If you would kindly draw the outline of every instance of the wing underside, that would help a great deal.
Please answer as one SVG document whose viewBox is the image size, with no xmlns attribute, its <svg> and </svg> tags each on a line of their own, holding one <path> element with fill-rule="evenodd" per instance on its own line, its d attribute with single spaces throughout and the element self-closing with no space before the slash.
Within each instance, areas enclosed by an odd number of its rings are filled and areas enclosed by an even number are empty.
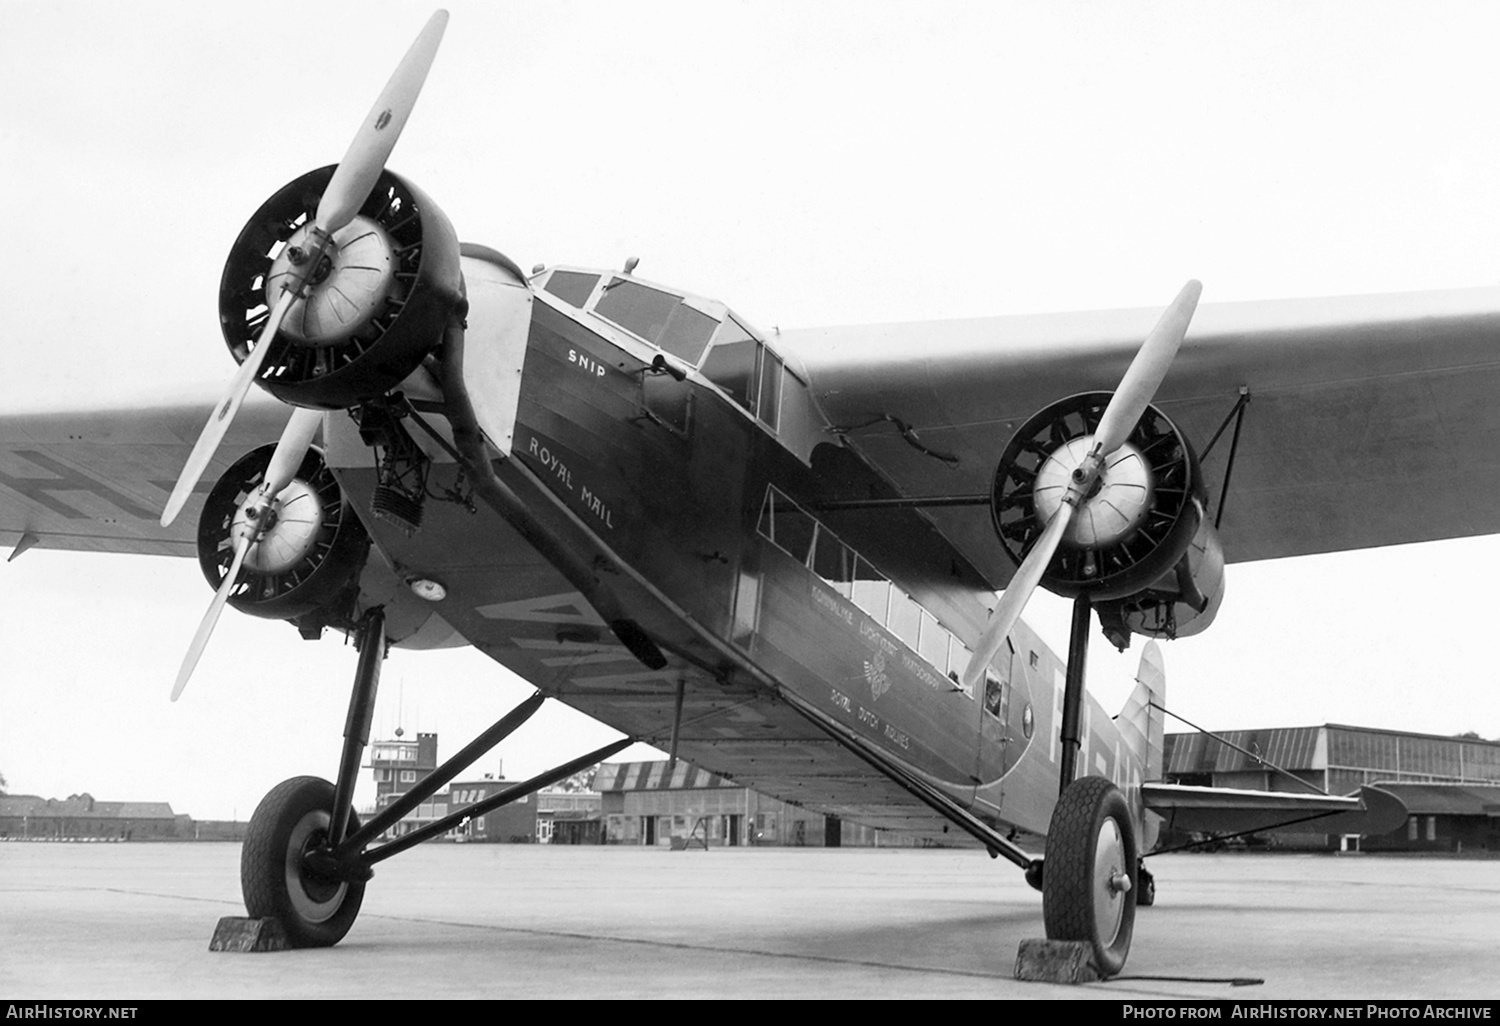
<svg viewBox="0 0 1500 1026">
<path fill-rule="evenodd" d="M 1500 532 L 1500 426 L 1492 414 L 1493 397 L 1500 393 L 1500 288 L 1452 292 L 1201 306 L 1156 401 L 1201 451 L 1230 416 L 1243 388 L 1249 395 L 1221 526 L 1226 558 L 1246 561 Z M 997 461 L 1012 432 L 1044 405 L 1077 392 L 1112 389 L 1160 311 L 1138 310 L 785 332 L 779 340 L 799 358 L 835 431 L 908 496 L 988 495 Z M 1013 569 L 995 542 L 987 506 L 928 509 L 928 515 L 997 588 L 1008 582 Z M 1215 515 L 1228 460 L 1230 431 L 1203 462 Z"/>
<path fill-rule="evenodd" d="M 204 495 L 224 470 L 248 449 L 277 439 L 287 419 L 287 407 L 256 395 L 247 404 L 182 514 L 169 529 L 158 523 L 163 507 L 214 401 L 210 394 L 195 399 L 143 403 L 131 408 L 0 415 L 0 545 L 16 546 L 23 539 L 42 548 L 189 557 L 196 555 L 196 526 Z"/>
</svg>

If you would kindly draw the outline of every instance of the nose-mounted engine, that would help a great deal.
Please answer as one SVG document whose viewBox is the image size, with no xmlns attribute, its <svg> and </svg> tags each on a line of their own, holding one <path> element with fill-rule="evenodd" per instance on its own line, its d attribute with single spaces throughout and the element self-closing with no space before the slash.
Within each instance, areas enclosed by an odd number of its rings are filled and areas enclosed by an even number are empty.
<svg viewBox="0 0 1500 1026">
<path fill-rule="evenodd" d="M 1223 553 L 1216 534 L 1206 516 L 1206 488 L 1196 454 L 1182 432 L 1157 408 L 1149 405 L 1124 445 L 1109 455 L 1092 486 L 1082 499 L 1039 583 L 1062 597 L 1089 594 L 1111 641 L 1123 650 L 1132 633 L 1168 639 L 1198 633 L 1211 623 L 1223 594 Z M 1005 552 L 1019 565 L 1064 501 L 1072 477 L 1087 457 L 1111 392 L 1074 395 L 1048 406 L 1025 423 L 1012 438 L 997 465 L 991 500 L 993 524 Z"/>
<path fill-rule="evenodd" d="M 427 196 L 405 179 L 384 170 L 367 200 L 350 221 L 332 233 L 332 244 L 319 255 L 310 241 L 319 202 L 337 167 L 331 165 L 302 176 L 279 190 L 252 217 L 232 246 L 220 284 L 220 318 L 225 340 L 237 361 L 245 362 L 284 286 L 306 277 L 306 296 L 292 302 L 257 377 L 258 384 L 290 405 L 341 410 L 381 396 L 401 383 L 441 341 L 445 324 L 462 293 L 459 244 L 449 219 Z"/>
</svg>

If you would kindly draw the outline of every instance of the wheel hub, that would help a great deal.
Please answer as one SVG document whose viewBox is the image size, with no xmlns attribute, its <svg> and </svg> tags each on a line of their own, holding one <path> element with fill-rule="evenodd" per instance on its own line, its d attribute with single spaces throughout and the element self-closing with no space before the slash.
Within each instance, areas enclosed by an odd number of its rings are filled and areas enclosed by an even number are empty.
<svg viewBox="0 0 1500 1026">
<path fill-rule="evenodd" d="M 1109 943 L 1118 935 L 1123 917 L 1127 893 L 1131 886 L 1125 863 L 1125 845 L 1117 822 L 1111 817 L 1106 817 L 1101 825 L 1095 848 L 1093 897 L 1095 920 L 1101 937 Z"/>
<path fill-rule="evenodd" d="M 326 879 L 310 870 L 308 856 L 324 844 L 330 819 L 328 811 L 318 810 L 305 814 L 292 830 L 287 847 L 285 867 L 287 895 L 297 914 L 309 922 L 320 923 L 327 921 L 340 910 L 348 884 Z"/>
</svg>

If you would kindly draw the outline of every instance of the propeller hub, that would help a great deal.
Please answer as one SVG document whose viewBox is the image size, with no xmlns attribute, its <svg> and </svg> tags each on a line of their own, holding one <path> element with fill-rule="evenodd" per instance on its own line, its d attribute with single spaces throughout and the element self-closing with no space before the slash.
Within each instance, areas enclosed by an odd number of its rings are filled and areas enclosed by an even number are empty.
<svg viewBox="0 0 1500 1026">
<path fill-rule="evenodd" d="M 244 566 L 254 572 L 264 574 L 283 573 L 308 557 L 318 540 L 324 517 L 322 504 L 316 492 L 299 478 L 287 486 L 275 500 L 266 503 L 258 493 L 246 498 L 234 517 L 232 530 L 237 537 L 241 531 L 259 532 L 259 538 L 246 555 Z"/>
<path fill-rule="evenodd" d="M 395 276 L 398 263 L 396 247 L 384 227 L 372 219 L 359 214 L 321 246 L 314 234 L 321 232 L 311 221 L 297 230 L 273 260 L 264 282 L 266 306 L 272 306 L 284 289 L 305 290 L 305 294 L 294 301 L 279 331 L 300 345 L 317 347 L 334 345 L 365 329 L 375 318 L 387 312 L 389 299 L 399 298 Z"/>
<path fill-rule="evenodd" d="M 1048 523 L 1065 501 L 1071 501 L 1078 509 L 1062 538 L 1062 544 L 1080 548 L 1096 549 L 1115 544 L 1136 530 L 1151 508 L 1153 478 L 1141 451 L 1129 443 L 1103 457 L 1096 475 L 1090 480 L 1091 451 L 1094 445 L 1094 436 L 1084 435 L 1073 439 L 1056 449 L 1037 472 L 1033 495 L 1038 521 Z"/>
</svg>

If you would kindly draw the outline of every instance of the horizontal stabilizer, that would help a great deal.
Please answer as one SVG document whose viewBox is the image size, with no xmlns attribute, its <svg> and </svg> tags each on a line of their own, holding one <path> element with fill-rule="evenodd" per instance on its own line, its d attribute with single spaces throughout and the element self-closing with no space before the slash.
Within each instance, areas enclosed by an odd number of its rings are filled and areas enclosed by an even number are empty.
<svg viewBox="0 0 1500 1026">
<path fill-rule="evenodd" d="M 1146 782 L 1142 788 L 1146 807 L 1165 817 L 1167 826 L 1181 831 L 1214 833 L 1273 832 L 1280 829 L 1288 832 L 1379 835 L 1396 830 L 1406 822 L 1407 811 L 1403 801 L 1391 793 L 1374 787 L 1362 787 L 1357 795 L 1342 797 L 1290 792 L 1259 791 Z"/>
</svg>

